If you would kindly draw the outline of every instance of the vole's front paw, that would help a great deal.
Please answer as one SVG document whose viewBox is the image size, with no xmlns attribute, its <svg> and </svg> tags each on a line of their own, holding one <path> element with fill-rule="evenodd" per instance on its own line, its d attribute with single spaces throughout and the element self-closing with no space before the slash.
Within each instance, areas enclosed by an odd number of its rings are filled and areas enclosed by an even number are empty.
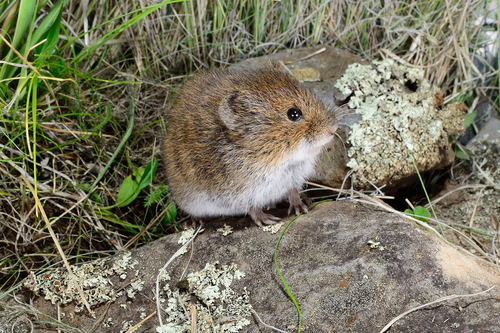
<svg viewBox="0 0 500 333">
<path fill-rule="evenodd" d="M 307 204 L 303 202 L 300 196 L 298 189 L 293 189 L 290 193 L 288 198 L 290 205 L 288 211 L 288 215 L 292 214 L 292 210 L 294 211 L 295 215 L 298 215 L 302 213 L 308 213 L 308 208 Z"/>
<path fill-rule="evenodd" d="M 264 211 L 260 208 L 252 208 L 250 211 L 250 215 L 253 221 L 257 226 L 262 227 L 264 226 L 262 225 L 269 225 L 276 224 L 279 220 L 280 222 L 281 218 L 262 212 Z"/>
</svg>

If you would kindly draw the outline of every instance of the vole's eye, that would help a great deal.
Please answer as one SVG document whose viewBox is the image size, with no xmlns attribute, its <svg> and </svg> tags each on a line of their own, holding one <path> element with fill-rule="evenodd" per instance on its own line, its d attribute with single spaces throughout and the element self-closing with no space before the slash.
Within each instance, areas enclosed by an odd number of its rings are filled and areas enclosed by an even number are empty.
<svg viewBox="0 0 500 333">
<path fill-rule="evenodd" d="M 295 122 L 303 118 L 303 115 L 301 110 L 295 107 L 292 108 L 291 108 L 287 111 L 287 115 L 290 120 Z"/>
</svg>

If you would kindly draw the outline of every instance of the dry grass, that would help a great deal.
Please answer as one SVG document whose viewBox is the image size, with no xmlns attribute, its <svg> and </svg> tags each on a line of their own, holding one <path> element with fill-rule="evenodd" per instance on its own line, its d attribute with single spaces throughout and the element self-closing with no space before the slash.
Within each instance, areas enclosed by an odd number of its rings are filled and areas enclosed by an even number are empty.
<svg viewBox="0 0 500 333">
<path fill-rule="evenodd" d="M 127 207 L 103 209 L 115 203 L 117 191 L 124 178 L 159 154 L 159 141 L 166 128 L 162 115 L 186 75 L 197 69 L 224 65 L 246 58 L 296 47 L 329 44 L 355 52 L 368 58 L 391 55 L 401 61 L 425 68 L 428 77 L 454 98 L 464 98 L 470 103 L 483 95 L 491 99 L 498 98 L 498 70 L 479 58 L 473 59 L 474 51 L 485 44 L 482 24 L 475 19 L 482 16 L 488 1 L 332 1 L 312 0 L 294 1 L 248 0 L 217 1 L 197 0 L 164 6 L 139 23 L 108 41 L 89 57 L 78 63 L 71 62 L 87 47 L 131 17 L 131 12 L 145 7 L 150 1 L 70 1 L 64 9 L 62 19 L 64 39 L 76 41 L 65 46 L 65 40 L 59 44 L 61 58 L 54 60 L 59 78 L 71 78 L 77 83 L 52 81 L 49 89 L 41 91 L 36 105 L 37 117 L 23 105 L 1 98 L 0 138 L 0 286 L 8 295 L 28 272 L 60 264 L 60 257 L 36 203 L 42 205 L 64 253 L 72 264 L 107 255 L 123 248 L 142 244 L 173 231 L 177 225 L 160 223 L 145 230 L 147 224 L 164 212 L 168 198 L 164 196 L 145 209 L 144 194 Z M 130 107 L 129 96 L 134 96 L 135 120 L 130 136 L 123 138 L 130 121 L 127 111 Z M 152 185 L 165 183 L 160 171 Z M 125 142 L 123 149 L 117 151 L 120 142 Z M 123 17 L 103 25 L 107 20 Z M 100 174 L 103 178 L 93 187 Z M 103 174 L 106 165 L 112 166 Z"/>
</svg>

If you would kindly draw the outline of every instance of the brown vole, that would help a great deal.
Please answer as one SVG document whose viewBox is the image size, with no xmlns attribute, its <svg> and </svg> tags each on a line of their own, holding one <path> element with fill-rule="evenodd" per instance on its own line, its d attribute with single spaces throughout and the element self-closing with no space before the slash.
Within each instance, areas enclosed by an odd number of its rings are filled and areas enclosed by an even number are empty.
<svg viewBox="0 0 500 333">
<path fill-rule="evenodd" d="M 172 108 L 167 114 L 168 129 L 163 148 L 169 187 L 173 198 L 180 208 L 195 218 L 249 214 L 257 225 L 276 223 L 280 218 L 264 213 L 262 209 L 281 200 L 288 195 L 291 210 L 307 212 L 307 206 L 300 200 L 299 191 L 306 178 L 313 173 L 315 160 L 324 145 L 331 140 L 337 127 L 335 117 L 327 111 L 325 105 L 314 95 L 289 74 L 274 68 L 233 72 L 224 70 L 217 70 L 197 75 L 186 83 Z"/>
</svg>

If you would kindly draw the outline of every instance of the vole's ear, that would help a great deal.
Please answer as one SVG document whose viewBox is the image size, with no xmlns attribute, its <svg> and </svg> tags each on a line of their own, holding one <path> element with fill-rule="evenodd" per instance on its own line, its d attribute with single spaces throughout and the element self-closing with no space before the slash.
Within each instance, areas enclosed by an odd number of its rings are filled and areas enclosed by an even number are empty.
<svg viewBox="0 0 500 333">
<path fill-rule="evenodd" d="M 239 91 L 235 90 L 230 93 L 225 97 L 222 100 L 219 106 L 218 112 L 220 118 L 227 127 L 232 130 L 236 129 L 238 125 L 238 118 L 242 116 L 242 111 L 246 109 L 245 102 L 244 98 Z"/>
</svg>

